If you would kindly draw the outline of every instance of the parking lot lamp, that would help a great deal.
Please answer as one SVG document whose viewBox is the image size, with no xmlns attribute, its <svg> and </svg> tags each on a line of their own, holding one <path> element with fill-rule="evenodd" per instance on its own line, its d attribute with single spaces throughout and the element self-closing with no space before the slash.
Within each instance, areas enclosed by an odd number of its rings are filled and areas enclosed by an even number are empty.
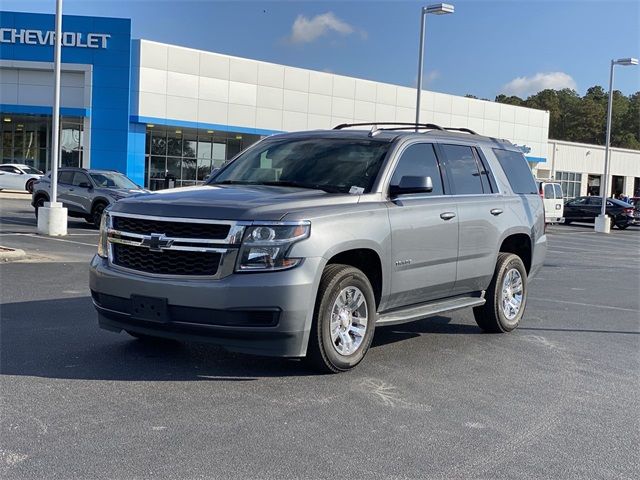
<svg viewBox="0 0 640 480">
<path fill-rule="evenodd" d="M 38 209 L 38 218 L 37 229 L 38 233 L 51 236 L 67 235 L 67 209 L 62 207 L 62 203 L 57 202 L 57 187 L 59 156 L 60 112 L 60 93 L 62 26 L 62 0 L 56 0 L 55 30 L 54 45 L 54 82 L 52 124 L 51 172 L 51 196 L 50 201 Z"/>
<path fill-rule="evenodd" d="M 612 117 L 613 89 L 614 73 L 614 65 L 620 65 L 625 66 L 638 65 L 638 59 L 634 58 L 623 58 L 616 60 L 611 60 L 607 117 L 606 132 L 605 161 L 603 178 L 601 182 L 601 196 L 602 198 L 601 213 L 595 220 L 595 231 L 601 233 L 609 233 L 611 226 L 608 216 L 606 214 L 606 207 L 609 171 L 610 141 Z"/>
<path fill-rule="evenodd" d="M 426 17 L 427 14 L 441 15 L 454 13 L 454 5 L 443 3 L 438 4 L 433 4 L 422 8 L 421 13 L 421 25 L 420 34 L 419 53 L 418 70 L 417 89 L 416 112 L 416 124 L 420 123 L 420 115 L 421 95 L 423 79 L 423 68 L 424 46 L 424 41 Z"/>
</svg>

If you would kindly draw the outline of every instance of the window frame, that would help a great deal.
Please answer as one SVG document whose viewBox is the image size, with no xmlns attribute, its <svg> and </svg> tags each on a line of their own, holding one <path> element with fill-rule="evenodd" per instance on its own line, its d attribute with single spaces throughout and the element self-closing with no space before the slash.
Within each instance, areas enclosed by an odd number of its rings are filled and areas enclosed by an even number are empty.
<svg viewBox="0 0 640 480">
<path fill-rule="evenodd" d="M 382 186 L 382 192 L 389 201 L 393 198 L 398 198 L 390 194 L 391 182 L 400 161 L 406 150 L 412 146 L 419 144 L 427 144 L 433 147 L 441 177 L 443 190 L 443 195 L 436 195 L 420 193 L 410 194 L 403 194 L 399 197 L 420 198 L 435 198 L 451 195 L 451 190 L 441 154 L 439 150 L 437 140 L 426 141 L 420 139 L 407 142 L 389 150 L 388 154 L 387 167 L 381 167 L 379 185 Z M 380 191 L 375 188 L 375 182 L 371 192 Z"/>
<path fill-rule="evenodd" d="M 495 195 L 499 193 L 493 173 L 489 166 L 488 162 L 482 153 L 479 145 L 475 144 L 464 143 L 449 141 L 444 142 L 437 142 L 436 145 L 438 153 L 447 176 L 450 190 L 450 195 L 457 196 L 468 196 Z M 478 173 L 478 179 L 483 193 L 457 193 L 454 187 L 453 176 L 449 166 L 449 159 L 446 154 L 444 146 L 448 146 L 465 147 L 470 149 L 475 160 L 476 166 Z M 481 176 L 485 174 L 490 191 L 485 193 L 485 186 Z"/>
<path fill-rule="evenodd" d="M 76 176 L 80 177 L 83 176 L 85 177 L 84 182 L 84 183 L 88 183 L 91 186 L 93 186 L 93 183 L 89 175 L 88 176 L 85 172 L 79 171 L 74 171 L 73 174 L 71 185 L 74 186 L 79 187 L 81 182 L 75 183 Z"/>
</svg>

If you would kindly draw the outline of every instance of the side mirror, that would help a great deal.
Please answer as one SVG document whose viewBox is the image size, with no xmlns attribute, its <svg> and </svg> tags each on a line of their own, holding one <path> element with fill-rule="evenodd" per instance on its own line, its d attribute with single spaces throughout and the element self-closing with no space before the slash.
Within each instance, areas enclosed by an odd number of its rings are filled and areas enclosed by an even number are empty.
<svg viewBox="0 0 640 480">
<path fill-rule="evenodd" d="M 433 184 L 430 176 L 403 176 L 398 185 L 390 185 L 390 193 L 395 196 L 403 194 L 424 193 L 431 193 L 433 190 Z"/>
<path fill-rule="evenodd" d="M 78 186 L 82 188 L 86 188 L 88 189 L 92 188 L 90 183 L 86 182 L 80 182 Z"/>
</svg>

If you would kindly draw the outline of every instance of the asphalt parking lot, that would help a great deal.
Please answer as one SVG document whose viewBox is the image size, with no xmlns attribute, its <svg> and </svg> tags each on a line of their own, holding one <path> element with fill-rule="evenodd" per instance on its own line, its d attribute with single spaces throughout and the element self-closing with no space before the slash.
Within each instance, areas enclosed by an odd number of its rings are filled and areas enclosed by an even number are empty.
<svg viewBox="0 0 640 480">
<path fill-rule="evenodd" d="M 298 361 L 253 357 L 226 352 L 214 346 L 168 342 L 152 345 L 98 329 L 88 290 L 88 262 L 94 252 L 98 234 L 82 221 L 70 223 L 70 235 L 60 240 L 36 236 L 34 215 L 27 200 L 0 198 L 0 245 L 24 248 L 29 253 L 27 260 L 0 265 L 0 377 L 2 398 L 0 424 L 0 477 L 4 479 L 63 478 L 389 478 L 444 479 L 639 478 L 640 462 L 640 227 L 598 236 L 590 226 L 554 226 L 549 229 L 549 250 L 545 266 L 532 282 L 527 312 L 519 330 L 507 335 L 482 334 L 467 309 L 409 324 L 378 329 L 368 358 L 353 373 L 317 376 Z"/>
</svg>

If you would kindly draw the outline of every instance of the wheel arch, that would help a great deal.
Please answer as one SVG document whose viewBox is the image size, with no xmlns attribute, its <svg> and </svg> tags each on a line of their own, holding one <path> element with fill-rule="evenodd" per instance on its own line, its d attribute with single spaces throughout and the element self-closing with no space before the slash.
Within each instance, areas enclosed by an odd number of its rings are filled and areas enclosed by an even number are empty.
<svg viewBox="0 0 640 480">
<path fill-rule="evenodd" d="M 498 253 L 512 253 L 520 257 L 525 266 L 527 273 L 529 273 L 532 265 L 532 242 L 531 237 L 528 233 L 520 232 L 512 232 L 503 238 Z"/>
<path fill-rule="evenodd" d="M 92 201 L 91 208 L 90 212 L 93 213 L 94 209 L 95 208 L 97 204 L 104 204 L 106 208 L 110 204 L 109 200 L 104 197 L 97 197 Z"/>
<path fill-rule="evenodd" d="M 383 296 L 383 287 L 384 281 L 383 274 L 382 259 L 378 252 L 371 248 L 362 247 L 358 248 L 350 248 L 338 252 L 334 252 L 325 265 L 336 264 L 340 264 L 349 265 L 359 269 L 366 275 L 372 287 L 376 303 L 376 307 L 379 307 Z"/>
</svg>

